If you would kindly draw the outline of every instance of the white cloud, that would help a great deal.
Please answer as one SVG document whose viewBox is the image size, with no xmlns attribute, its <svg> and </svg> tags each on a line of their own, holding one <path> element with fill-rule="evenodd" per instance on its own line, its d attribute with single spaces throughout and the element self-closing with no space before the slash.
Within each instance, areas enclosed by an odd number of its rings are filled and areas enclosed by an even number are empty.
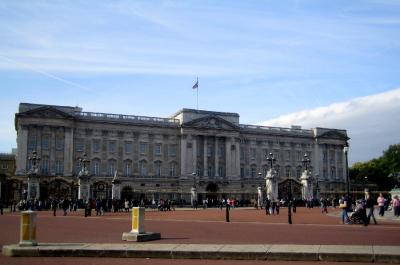
<svg viewBox="0 0 400 265">
<path fill-rule="evenodd" d="M 348 101 L 335 103 L 330 105 L 301 111 L 285 115 L 269 120 L 260 123 L 260 125 L 289 127 L 292 125 L 301 125 L 306 128 L 319 127 L 346 129 L 350 138 L 351 151 L 350 156 L 350 162 L 365 161 L 375 158 L 381 155 L 383 150 L 387 149 L 390 144 L 396 144 L 400 143 L 400 88 L 369 96 L 356 98 Z"/>
</svg>

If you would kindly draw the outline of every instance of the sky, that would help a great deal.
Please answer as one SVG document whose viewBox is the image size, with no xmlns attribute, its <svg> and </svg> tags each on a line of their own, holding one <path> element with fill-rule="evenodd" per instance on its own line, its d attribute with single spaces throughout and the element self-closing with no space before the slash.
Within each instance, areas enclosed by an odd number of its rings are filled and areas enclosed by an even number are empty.
<svg viewBox="0 0 400 265">
<path fill-rule="evenodd" d="M 266 1 L 83 1 L 22 1 L 2 0 L 0 6 L 0 152 L 9 152 L 16 147 L 16 135 L 13 118 L 20 102 L 58 105 L 79 106 L 88 111 L 161 117 L 167 117 L 183 108 L 196 108 L 197 91 L 192 89 L 197 77 L 199 81 L 198 95 L 199 109 L 240 113 L 240 123 L 289 127 L 293 124 L 308 128 L 322 127 L 346 129 L 350 138 L 349 163 L 367 161 L 380 155 L 391 144 L 400 143 L 400 0 L 329 1 L 300 0 Z"/>
</svg>

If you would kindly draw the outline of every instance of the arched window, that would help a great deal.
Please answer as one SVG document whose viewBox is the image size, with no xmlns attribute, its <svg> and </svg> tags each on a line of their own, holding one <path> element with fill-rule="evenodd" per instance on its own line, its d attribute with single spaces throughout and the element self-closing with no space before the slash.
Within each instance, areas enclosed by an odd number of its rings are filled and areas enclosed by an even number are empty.
<svg viewBox="0 0 400 265">
<path fill-rule="evenodd" d="M 139 175 L 142 176 L 147 176 L 147 162 L 145 160 L 141 160 L 139 163 Z"/>
<path fill-rule="evenodd" d="M 162 162 L 160 161 L 155 161 L 155 176 L 156 176 L 160 177 L 161 175 Z"/>
<path fill-rule="evenodd" d="M 98 159 L 93 159 L 92 166 L 92 174 L 96 175 L 94 176 L 99 176 L 100 174 L 100 160 Z"/>
<path fill-rule="evenodd" d="M 251 165 L 250 171 L 250 175 L 253 179 L 254 178 L 257 176 L 257 170 L 256 165 Z"/>
<path fill-rule="evenodd" d="M 172 177 L 176 176 L 176 163 L 170 163 L 169 170 L 169 176 Z"/>
<path fill-rule="evenodd" d="M 109 172 L 108 170 L 109 175 L 113 176 L 115 174 L 116 166 L 116 161 L 114 160 L 110 160 L 109 163 Z"/>
<path fill-rule="evenodd" d="M 129 160 L 125 160 L 124 163 L 123 175 L 126 176 L 130 176 L 132 172 L 131 173 L 132 162 Z"/>
<path fill-rule="evenodd" d="M 49 174 L 49 158 L 47 156 L 43 156 L 41 166 L 42 170 L 42 174 L 47 175 Z"/>
</svg>

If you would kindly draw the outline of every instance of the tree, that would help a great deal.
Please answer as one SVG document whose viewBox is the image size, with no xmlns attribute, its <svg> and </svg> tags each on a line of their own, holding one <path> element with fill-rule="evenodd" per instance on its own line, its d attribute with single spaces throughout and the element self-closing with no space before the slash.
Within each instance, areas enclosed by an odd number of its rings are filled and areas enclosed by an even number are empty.
<svg viewBox="0 0 400 265">
<path fill-rule="evenodd" d="M 361 185 L 366 182 L 370 184 L 375 184 L 378 190 L 388 190 L 392 189 L 395 185 L 396 180 L 393 176 L 400 171 L 400 143 L 395 145 L 390 145 L 386 151 L 383 151 L 383 155 L 381 157 L 373 159 L 367 162 L 357 162 L 351 167 L 349 172 L 350 178 L 353 182 Z"/>
</svg>

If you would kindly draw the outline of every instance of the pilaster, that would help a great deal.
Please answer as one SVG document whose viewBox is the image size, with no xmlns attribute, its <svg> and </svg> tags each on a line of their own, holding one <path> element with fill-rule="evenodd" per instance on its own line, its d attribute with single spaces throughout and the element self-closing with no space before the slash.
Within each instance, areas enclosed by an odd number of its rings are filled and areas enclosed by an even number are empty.
<svg viewBox="0 0 400 265">
<path fill-rule="evenodd" d="M 17 134 L 17 145 L 18 147 L 16 163 L 16 175 L 25 175 L 27 166 L 27 161 L 28 133 L 28 127 L 24 126 L 19 126 L 19 128 Z"/>
<path fill-rule="evenodd" d="M 72 176 L 73 172 L 73 137 L 74 133 L 72 128 L 65 128 L 64 133 L 64 176 Z"/>
</svg>

